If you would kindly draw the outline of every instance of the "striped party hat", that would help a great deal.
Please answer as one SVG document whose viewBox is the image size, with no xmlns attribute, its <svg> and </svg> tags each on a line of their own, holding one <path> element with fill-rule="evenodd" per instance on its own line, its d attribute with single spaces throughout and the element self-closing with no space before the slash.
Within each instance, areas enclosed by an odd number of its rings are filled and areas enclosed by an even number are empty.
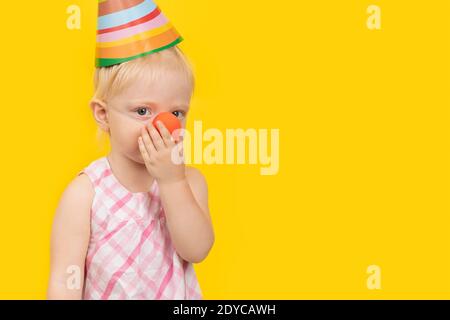
<svg viewBox="0 0 450 320">
<path fill-rule="evenodd" d="M 132 60 L 136 58 L 151 54 L 174 46 L 183 40 L 171 23 L 167 19 L 160 10 L 158 6 L 151 0 L 98 0 L 99 6 L 97 28 L 96 67 L 106 67 Z"/>
</svg>

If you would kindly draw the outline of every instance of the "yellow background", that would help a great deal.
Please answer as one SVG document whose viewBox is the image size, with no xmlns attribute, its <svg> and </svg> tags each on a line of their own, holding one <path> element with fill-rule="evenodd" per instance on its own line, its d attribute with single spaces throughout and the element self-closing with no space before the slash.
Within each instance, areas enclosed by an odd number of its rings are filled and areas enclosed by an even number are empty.
<svg viewBox="0 0 450 320">
<path fill-rule="evenodd" d="M 198 87 L 192 106 L 188 128 L 192 128 L 193 120 L 202 120 L 204 128 L 280 128 L 280 172 L 274 176 L 259 176 L 260 165 L 198 165 L 207 178 L 210 192 L 210 206 L 216 233 L 216 243 L 208 258 L 195 266 L 205 299 L 280 298 L 294 299 L 339 298 L 450 298 L 450 170 L 449 165 L 450 1 L 323 1 L 206 1 L 158 0 L 158 4 L 184 37 L 182 47 L 196 68 Z M 2 105 L 0 133 L 3 152 L 1 157 L 0 298 L 17 299 L 45 299 L 49 267 L 49 240 L 53 214 L 62 191 L 81 168 L 106 153 L 107 147 L 98 144 L 95 137 L 96 127 L 88 106 L 92 91 L 97 1 L 81 0 L 41 2 L 28 0 L 2 2 L 0 27 L 3 44 L 0 52 Z M 382 14 L 382 30 L 371 31 L 366 27 L 367 7 L 372 4 L 380 5 Z M 68 31 L 66 9 L 71 3 L 81 7 L 81 30 Z M 373 263 L 381 268 L 382 290 L 368 290 L 366 268 Z"/>
</svg>

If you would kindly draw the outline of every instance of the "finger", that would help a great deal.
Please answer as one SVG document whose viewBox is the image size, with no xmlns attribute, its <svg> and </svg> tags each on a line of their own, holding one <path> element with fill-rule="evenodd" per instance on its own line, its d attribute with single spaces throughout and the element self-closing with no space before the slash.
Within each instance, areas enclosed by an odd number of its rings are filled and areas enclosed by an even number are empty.
<svg viewBox="0 0 450 320">
<path fill-rule="evenodd" d="M 172 136 L 174 139 L 175 143 L 178 143 L 183 141 L 184 137 L 184 133 L 185 133 L 184 129 L 180 128 L 181 129 L 177 129 L 172 132 Z"/>
<path fill-rule="evenodd" d="M 144 126 L 141 131 L 141 135 L 146 149 L 150 156 L 151 155 L 157 153 L 153 143 L 153 142 L 146 128 Z"/>
<path fill-rule="evenodd" d="M 142 137 L 139 137 L 138 140 L 139 149 L 143 158 L 145 163 L 149 164 L 150 162 L 150 158 L 146 148 L 145 149 L 144 143 Z"/>
<path fill-rule="evenodd" d="M 174 145 L 174 140 L 172 136 L 168 130 L 165 126 L 161 121 L 157 121 L 157 125 L 158 127 L 164 142 L 167 147 L 170 147 Z"/>
<path fill-rule="evenodd" d="M 148 129 L 152 140 L 156 150 L 158 151 L 164 148 L 165 146 L 161 136 L 157 130 L 153 125 L 154 124 L 150 124 Z"/>
<path fill-rule="evenodd" d="M 175 143 L 175 147 L 178 151 L 179 156 L 183 161 L 184 162 L 184 151 L 183 147 L 184 145 L 182 141 Z"/>
</svg>

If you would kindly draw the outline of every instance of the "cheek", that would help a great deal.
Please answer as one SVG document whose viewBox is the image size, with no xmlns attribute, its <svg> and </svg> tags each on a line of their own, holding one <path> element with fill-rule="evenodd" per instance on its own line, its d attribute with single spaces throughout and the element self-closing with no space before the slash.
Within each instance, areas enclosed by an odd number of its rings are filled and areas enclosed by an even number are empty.
<svg viewBox="0 0 450 320">
<path fill-rule="evenodd" d="M 138 139 L 141 135 L 141 129 L 146 123 L 130 119 L 121 118 L 123 119 L 116 119 L 110 122 L 111 127 L 111 131 L 114 139 L 124 148 L 129 150 L 138 149 Z"/>
</svg>

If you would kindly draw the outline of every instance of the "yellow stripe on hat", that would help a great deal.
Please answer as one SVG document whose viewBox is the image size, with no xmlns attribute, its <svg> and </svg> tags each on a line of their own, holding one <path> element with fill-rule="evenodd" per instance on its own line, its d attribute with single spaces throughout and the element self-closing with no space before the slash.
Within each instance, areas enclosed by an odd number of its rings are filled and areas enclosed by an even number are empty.
<svg viewBox="0 0 450 320">
<path fill-rule="evenodd" d="M 115 41 L 109 42 L 101 42 L 97 43 L 97 48 L 109 48 L 118 46 L 138 41 L 147 39 L 163 33 L 172 28 L 173 28 L 173 26 L 170 22 L 166 24 L 157 28 L 137 34 L 127 38 Z"/>
</svg>

